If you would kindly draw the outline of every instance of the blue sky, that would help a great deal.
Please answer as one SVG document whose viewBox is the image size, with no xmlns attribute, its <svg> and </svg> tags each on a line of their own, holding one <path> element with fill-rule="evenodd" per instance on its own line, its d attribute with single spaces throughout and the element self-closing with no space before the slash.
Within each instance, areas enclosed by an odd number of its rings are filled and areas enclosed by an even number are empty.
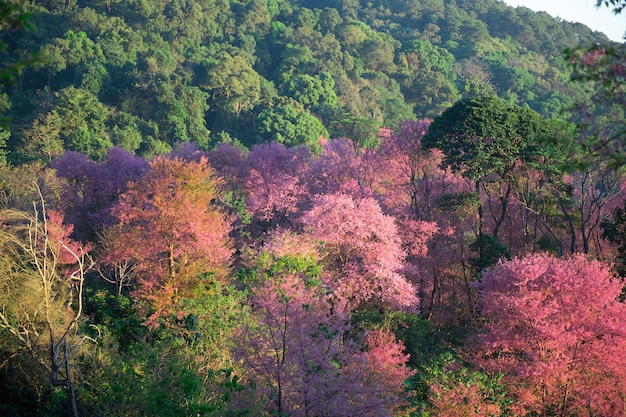
<svg viewBox="0 0 626 417">
<path fill-rule="evenodd" d="M 619 15 L 614 15 L 609 7 L 603 6 L 600 8 L 595 8 L 596 0 L 504 0 L 505 3 L 514 6 L 524 6 L 536 11 L 544 11 L 555 17 L 559 17 L 564 20 L 583 23 L 592 29 L 605 33 L 610 39 L 621 42 L 624 41 L 623 36 L 626 29 L 626 10 Z"/>
</svg>

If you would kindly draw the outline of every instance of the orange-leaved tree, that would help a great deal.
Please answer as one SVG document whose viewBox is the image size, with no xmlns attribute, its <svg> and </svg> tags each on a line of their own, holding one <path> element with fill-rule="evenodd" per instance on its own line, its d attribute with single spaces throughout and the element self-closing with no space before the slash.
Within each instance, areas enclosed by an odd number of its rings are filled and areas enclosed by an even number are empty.
<svg viewBox="0 0 626 417">
<path fill-rule="evenodd" d="M 226 275 L 232 252 L 229 236 L 230 224 L 226 217 L 215 204 L 219 191 L 220 181 L 205 159 L 194 162 L 187 162 L 179 158 L 158 157 L 151 161 L 149 171 L 139 180 L 129 183 L 127 191 L 120 196 L 119 203 L 112 211 L 120 223 L 107 232 L 106 253 L 101 257 L 104 262 L 111 265 L 120 262 L 132 262 L 138 277 L 132 295 L 147 315 L 146 324 L 154 327 L 165 317 L 177 313 L 177 303 L 192 294 L 201 277 L 208 273 L 220 280 Z"/>
</svg>

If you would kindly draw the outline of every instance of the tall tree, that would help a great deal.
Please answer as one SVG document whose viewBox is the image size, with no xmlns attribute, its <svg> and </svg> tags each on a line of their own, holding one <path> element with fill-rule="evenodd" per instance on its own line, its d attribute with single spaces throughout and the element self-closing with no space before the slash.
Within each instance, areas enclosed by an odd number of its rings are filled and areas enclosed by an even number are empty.
<svg viewBox="0 0 626 417">
<path fill-rule="evenodd" d="M 403 382 L 413 374 L 406 364 L 408 357 L 404 352 L 404 347 L 390 331 L 374 330 L 364 337 L 362 349 L 350 338 L 348 306 L 326 288 L 320 278 L 321 268 L 318 262 L 318 254 L 309 238 L 279 231 L 268 234 L 266 243 L 253 262 L 252 287 L 252 311 L 257 323 L 242 330 L 239 354 L 250 371 L 249 376 L 256 385 L 255 399 L 269 412 L 296 416 L 329 415 L 340 417 L 359 416 L 386 416 L 401 405 L 404 392 Z"/>
<path fill-rule="evenodd" d="M 355 142 L 347 138 L 336 138 L 323 144 L 321 154 L 310 160 L 306 175 L 306 184 L 311 195 L 322 194 L 335 194 L 342 193 L 358 199 L 372 196 L 372 188 L 379 173 L 379 166 L 374 157 L 375 151 L 369 150 L 360 151 L 356 146 Z"/>
<path fill-rule="evenodd" d="M 287 148 L 277 143 L 255 145 L 245 164 L 246 174 L 244 178 L 247 195 L 247 207 L 255 217 L 259 221 L 278 226 L 289 226 L 294 214 L 299 211 L 302 201 L 306 199 L 307 190 L 303 180 L 304 173 L 311 155 L 308 148 L 304 146 L 293 148 Z"/>
<path fill-rule="evenodd" d="M 421 143 L 425 149 L 437 148 L 444 153 L 443 166 L 450 169 L 475 183 L 475 192 L 479 195 L 483 192 L 495 195 L 500 207 L 492 208 L 491 212 L 494 222 L 492 234 L 496 239 L 501 226 L 507 215 L 507 208 L 512 195 L 513 180 L 517 165 L 531 160 L 536 147 L 534 142 L 542 136 L 546 128 L 545 122 L 539 114 L 529 109 L 510 105 L 498 97 L 493 96 L 459 101 L 432 122 Z M 483 235 L 483 204 L 478 205 L 478 217 L 477 236 Z"/>
<path fill-rule="evenodd" d="M 300 145 L 306 145 L 314 152 L 319 152 L 319 142 L 320 138 L 329 136 L 328 132 L 320 120 L 308 111 L 301 108 L 294 102 L 294 106 L 287 104 L 265 109 L 254 118 L 254 125 L 259 135 L 265 142 L 276 142 L 288 147 L 296 147 Z"/>
<path fill-rule="evenodd" d="M 89 159 L 87 155 L 70 151 L 65 153 L 50 165 L 56 170 L 56 175 L 65 181 L 62 193 L 61 205 L 65 216 L 70 223 L 74 225 L 73 237 L 82 241 L 95 241 L 98 234 L 104 226 L 109 226 L 117 222 L 110 210 L 118 203 L 119 196 L 126 190 L 127 184 L 131 181 L 136 180 L 148 170 L 148 164 L 144 159 L 137 157 L 118 147 L 114 147 L 109 149 L 103 161 L 97 162 Z"/>
<path fill-rule="evenodd" d="M 217 64 L 208 69 L 206 76 L 206 81 L 202 83 L 202 87 L 211 92 L 213 101 L 217 107 L 221 110 L 223 115 L 227 118 L 234 114 L 238 118 L 242 111 L 251 110 L 259 99 L 261 92 L 261 77 L 252 67 L 245 57 L 238 55 L 233 56 L 225 55 Z"/>
</svg>

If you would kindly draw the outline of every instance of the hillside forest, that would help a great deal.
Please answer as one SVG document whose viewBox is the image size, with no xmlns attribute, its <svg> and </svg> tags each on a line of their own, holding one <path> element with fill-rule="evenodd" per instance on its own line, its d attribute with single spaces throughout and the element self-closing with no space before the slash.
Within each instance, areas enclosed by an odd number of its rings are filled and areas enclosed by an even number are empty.
<svg viewBox="0 0 626 417">
<path fill-rule="evenodd" d="M 0 0 L 0 416 L 412 417 L 626 417 L 626 201 L 625 153 L 626 57 L 625 47 L 584 26 L 495 0 L 123 0 Z M 622 13 L 624 0 L 598 0 L 597 5 Z"/>
</svg>

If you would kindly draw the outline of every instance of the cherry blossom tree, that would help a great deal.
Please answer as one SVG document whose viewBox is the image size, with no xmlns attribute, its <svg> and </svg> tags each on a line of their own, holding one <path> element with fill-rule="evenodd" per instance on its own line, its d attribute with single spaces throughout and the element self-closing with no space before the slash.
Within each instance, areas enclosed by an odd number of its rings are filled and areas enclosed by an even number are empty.
<svg viewBox="0 0 626 417">
<path fill-rule="evenodd" d="M 269 399 L 267 408 L 281 415 L 306 416 L 321 408 L 327 390 L 337 383 L 337 371 L 333 361 L 337 360 L 343 350 L 341 337 L 347 328 L 347 317 L 333 314 L 328 299 L 319 295 L 320 287 L 313 285 L 307 286 L 304 277 L 297 273 L 281 273 L 255 290 L 255 294 L 252 300 L 259 322 L 256 328 L 247 327 L 239 338 L 242 342 L 239 357 L 244 359 L 246 368 L 253 374 L 249 377 L 256 381 L 258 388 L 254 396 Z"/>
<path fill-rule="evenodd" d="M 442 280 L 443 271 L 451 271 L 447 264 L 462 260 L 452 251 L 457 246 L 449 244 L 452 230 L 457 229 L 462 233 L 461 222 L 457 221 L 450 223 L 450 218 L 437 209 L 439 198 L 457 190 L 464 185 L 461 179 L 438 167 L 444 155 L 438 150 L 427 150 L 423 148 L 421 142 L 430 125 L 430 119 L 404 121 L 396 132 L 387 129 L 382 132 L 381 144 L 377 153 L 378 165 L 385 168 L 380 170 L 379 184 L 375 187 L 377 196 L 385 209 L 385 213 L 395 217 L 403 247 L 407 255 L 406 261 L 407 265 L 406 273 L 418 286 L 423 316 L 432 317 L 434 310 L 442 310 L 443 292 L 451 292 L 446 286 L 455 284 L 455 280 Z M 433 257 L 433 248 L 438 257 Z M 445 254 L 440 248 L 447 248 Z"/>
<path fill-rule="evenodd" d="M 319 195 L 313 199 L 312 208 L 302 216 L 302 221 L 309 234 L 320 241 L 325 254 L 324 263 L 333 276 L 328 284 L 334 291 L 351 300 L 354 306 L 366 301 L 377 300 L 405 309 L 416 309 L 418 304 L 415 287 L 401 273 L 404 266 L 405 253 L 402 249 L 397 229 L 393 218 L 383 214 L 377 202 L 371 198 L 364 198 L 358 201 L 344 194 Z"/>
<path fill-rule="evenodd" d="M 198 162 L 186 162 L 177 158 L 159 157 L 150 162 L 150 169 L 141 179 L 130 183 L 112 212 L 119 220 L 119 224 L 109 229 L 107 234 L 109 251 L 102 255 L 103 262 L 110 265 L 125 259 L 136 266 L 137 286 L 132 295 L 151 313 L 146 324 L 157 325 L 159 318 L 174 312 L 175 304 L 193 290 L 200 274 L 211 271 L 218 278 L 223 277 L 230 262 L 231 250 L 228 235 L 230 228 L 228 220 L 212 203 L 219 193 L 219 182 L 204 157 Z"/>
<path fill-rule="evenodd" d="M 427 150 L 423 148 L 421 143 L 422 139 L 427 132 L 431 121 L 426 119 L 411 121 L 406 121 L 401 124 L 397 133 L 390 130 L 384 130 L 378 154 L 381 159 L 380 165 L 385 167 L 381 172 L 382 184 L 378 188 L 382 191 L 384 204 L 388 207 L 401 208 L 408 212 L 408 216 L 416 220 L 431 221 L 436 203 L 436 199 L 447 191 L 454 179 L 452 175 L 439 168 L 443 157 L 442 151 L 436 150 Z"/>
<path fill-rule="evenodd" d="M 221 143 L 213 150 L 206 154 L 209 163 L 219 177 L 223 179 L 224 183 L 223 189 L 227 192 L 239 193 L 244 187 L 244 183 L 246 176 L 245 162 L 248 156 L 247 152 L 239 148 L 234 146 L 230 143 Z"/>
<path fill-rule="evenodd" d="M 559 259 L 546 254 L 534 254 L 528 256 L 498 263 L 495 267 L 484 272 L 482 280 L 477 286 L 480 293 L 480 308 L 485 321 L 483 332 L 475 339 L 477 361 L 488 370 L 506 373 L 505 379 L 516 396 L 516 414 L 534 412 L 540 415 L 575 416 L 599 415 L 606 416 L 623 416 L 626 405 L 624 396 L 626 367 L 623 351 L 626 346 L 626 305 L 618 300 L 623 284 L 603 263 L 586 259 L 582 254 L 568 259 Z"/>
<path fill-rule="evenodd" d="M 406 402 L 406 398 L 402 384 L 416 372 L 405 366 L 410 356 L 404 352 L 405 348 L 403 342 L 396 340 L 395 334 L 384 328 L 370 331 L 364 338 L 364 349 L 353 356 L 352 361 L 346 365 L 342 372 L 342 376 L 346 379 L 343 390 L 347 391 L 341 403 L 336 405 L 337 409 L 344 411 L 336 414 L 332 413 L 326 415 L 358 416 L 391 416 L 394 411 L 401 408 Z"/>
<path fill-rule="evenodd" d="M 311 195 L 344 193 L 358 199 L 372 196 L 372 188 L 380 171 L 374 156 L 376 152 L 372 150 L 359 150 L 349 138 L 338 138 L 327 142 L 323 143 L 322 153 L 310 161 L 306 176 L 306 181 Z"/>
<path fill-rule="evenodd" d="M 290 217 L 296 211 L 301 200 L 305 197 L 307 190 L 302 181 L 303 175 L 310 157 L 310 153 L 307 147 L 288 148 L 276 143 L 255 145 L 246 161 L 247 172 L 245 179 L 245 188 L 247 195 L 247 206 L 252 214 L 261 221 L 278 225 L 288 225 Z"/>
<path fill-rule="evenodd" d="M 252 259 L 253 272 L 251 307 L 256 323 L 243 328 L 239 338 L 242 342 L 238 354 L 248 371 L 248 378 L 255 383 L 256 391 L 252 393 L 254 401 L 260 401 L 266 411 L 280 415 L 301 416 L 326 415 L 339 416 L 390 416 L 392 411 L 403 403 L 404 381 L 413 374 L 406 364 L 408 357 L 401 343 L 389 331 L 373 331 L 365 336 L 361 347 L 348 338 L 349 316 L 347 305 L 325 288 L 321 279 L 316 250 L 308 239 L 285 231 L 277 231 L 268 235 L 266 243 Z M 239 402 L 239 409 L 247 403 L 243 395 Z"/>
</svg>

